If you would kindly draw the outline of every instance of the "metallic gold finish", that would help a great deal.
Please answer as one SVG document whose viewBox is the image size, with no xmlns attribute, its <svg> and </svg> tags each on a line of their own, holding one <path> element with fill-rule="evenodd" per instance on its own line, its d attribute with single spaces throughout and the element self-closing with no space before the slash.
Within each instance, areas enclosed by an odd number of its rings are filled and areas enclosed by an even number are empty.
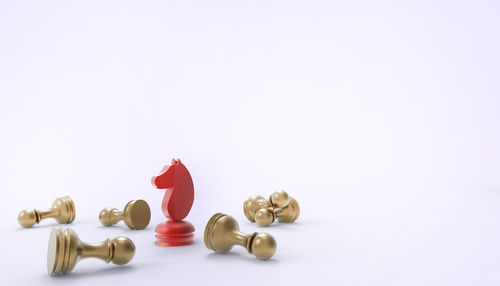
<svg viewBox="0 0 500 286">
<path fill-rule="evenodd" d="M 18 221 L 21 226 L 28 228 L 33 226 L 38 223 L 42 220 L 46 218 L 55 218 L 58 223 L 70 223 L 74 221 L 76 213 L 74 203 L 69 196 L 65 196 L 56 199 L 53 203 L 52 207 L 48 210 L 43 211 L 35 209 L 26 209 L 20 212 L 18 216 Z"/>
<path fill-rule="evenodd" d="M 257 222 L 261 226 L 267 226 L 274 222 L 277 218 L 281 222 L 288 223 L 293 222 L 300 216 L 300 207 L 297 201 L 282 190 L 278 190 L 271 195 L 267 201 L 261 196 L 252 196 L 245 201 L 243 207 L 245 216 L 252 222 Z"/>
<path fill-rule="evenodd" d="M 75 232 L 71 228 L 63 229 L 58 229 L 54 228 L 50 234 L 47 255 L 47 270 L 49 274 L 66 274 L 72 270 L 80 259 L 92 257 L 102 259 L 107 263 L 112 262 L 118 265 L 122 265 L 128 263 L 133 257 L 135 253 L 135 245 L 131 240 L 125 237 L 118 237 L 112 240 L 108 239 L 100 243 L 92 244 L 82 243 Z"/>
<path fill-rule="evenodd" d="M 287 206 L 283 208 L 279 208 L 274 210 L 276 218 L 281 222 L 286 223 L 290 223 L 296 221 L 300 214 L 300 207 L 297 201 L 292 197 L 290 197 L 290 201 L 288 205 Z"/>
<path fill-rule="evenodd" d="M 263 197 L 261 196 L 254 195 L 247 199 L 244 203 L 243 207 L 244 213 L 248 220 L 252 222 L 255 222 L 255 216 L 257 211 L 261 209 L 271 207 L 270 203 Z"/>
<path fill-rule="evenodd" d="M 259 226 L 267 226 L 274 222 L 276 218 L 276 215 L 273 209 L 271 208 L 266 208 L 258 210 L 255 216 L 255 220 Z"/>
<path fill-rule="evenodd" d="M 205 228 L 204 241 L 207 248 L 220 253 L 228 252 L 235 245 L 240 245 L 246 248 L 249 253 L 253 254 L 260 259 L 270 259 L 276 251 L 277 245 L 275 239 L 270 235 L 266 233 L 259 233 L 255 232 L 249 235 L 239 232 L 239 226 L 236 220 L 227 214 L 217 213 L 211 217 Z"/>
<path fill-rule="evenodd" d="M 275 208 L 282 208 L 286 207 L 289 203 L 289 201 L 290 197 L 289 197 L 288 193 L 283 190 L 276 190 L 269 198 L 269 203 Z"/>
<path fill-rule="evenodd" d="M 99 215 L 99 219 L 102 224 L 106 226 L 110 226 L 115 224 L 123 219 L 125 223 L 129 228 L 138 230 L 146 228 L 150 221 L 151 215 L 150 209 L 148 204 L 143 200 L 133 200 L 128 203 L 125 207 L 123 212 L 121 212 L 115 208 L 107 208 L 102 210 Z"/>
</svg>

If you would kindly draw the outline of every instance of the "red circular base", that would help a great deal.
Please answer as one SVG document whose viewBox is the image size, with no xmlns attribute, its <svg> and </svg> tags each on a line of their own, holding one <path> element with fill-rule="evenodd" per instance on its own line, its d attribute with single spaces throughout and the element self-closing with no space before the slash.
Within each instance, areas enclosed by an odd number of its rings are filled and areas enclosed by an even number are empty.
<svg viewBox="0 0 500 286">
<path fill-rule="evenodd" d="M 193 225 L 189 222 L 185 221 L 167 221 L 159 224 L 156 228 L 156 245 L 163 246 L 182 246 L 189 245 L 194 243 L 194 234 L 195 229 Z"/>
</svg>

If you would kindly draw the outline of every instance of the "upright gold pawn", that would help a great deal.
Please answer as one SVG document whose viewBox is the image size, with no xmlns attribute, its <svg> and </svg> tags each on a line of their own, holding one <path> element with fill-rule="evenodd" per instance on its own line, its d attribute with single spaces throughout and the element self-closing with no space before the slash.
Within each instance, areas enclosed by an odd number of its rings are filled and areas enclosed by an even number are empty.
<svg viewBox="0 0 500 286">
<path fill-rule="evenodd" d="M 129 262 L 133 257 L 135 253 L 135 245 L 131 240 L 125 237 L 118 237 L 112 240 L 108 239 L 100 243 L 92 244 L 82 243 L 75 232 L 71 228 L 63 229 L 59 229 L 53 228 L 49 238 L 47 257 L 47 270 L 49 274 L 66 274 L 72 270 L 80 259 L 92 257 L 102 259 L 107 263 L 112 262 L 118 265 L 123 265 Z"/>
<path fill-rule="evenodd" d="M 151 214 L 149 206 L 146 201 L 140 199 L 128 202 L 125 207 L 123 212 L 121 212 L 115 208 L 106 208 L 101 211 L 99 215 L 99 219 L 102 224 L 106 226 L 110 226 L 115 224 L 123 219 L 125 223 L 129 228 L 139 230 L 146 228 L 150 221 Z"/>
<path fill-rule="evenodd" d="M 20 212 L 18 216 L 18 221 L 21 226 L 28 228 L 33 226 L 38 223 L 42 220 L 46 218 L 55 218 L 58 223 L 70 223 L 74 221 L 76 213 L 75 212 L 75 206 L 73 200 L 68 196 L 56 198 L 52 206 L 49 210 L 42 211 L 35 209 L 26 209 Z"/>
<path fill-rule="evenodd" d="M 204 241 L 207 248 L 220 253 L 228 252 L 234 245 L 240 245 L 246 248 L 249 253 L 254 255 L 260 259 L 269 259 L 275 253 L 277 246 L 275 239 L 270 235 L 266 233 L 259 233 L 255 232 L 249 235 L 239 232 L 239 226 L 236 220 L 232 217 L 221 213 L 217 213 L 211 217 L 206 226 L 204 234 Z"/>
</svg>

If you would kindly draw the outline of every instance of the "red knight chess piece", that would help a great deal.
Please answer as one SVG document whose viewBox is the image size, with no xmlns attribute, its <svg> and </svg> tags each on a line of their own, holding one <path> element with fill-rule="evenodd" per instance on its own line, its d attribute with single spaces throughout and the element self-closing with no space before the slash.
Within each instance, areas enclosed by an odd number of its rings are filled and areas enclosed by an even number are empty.
<svg viewBox="0 0 500 286">
<path fill-rule="evenodd" d="M 165 165 L 157 176 L 152 177 L 151 181 L 152 185 L 158 189 L 165 189 L 165 194 L 162 203 L 162 210 L 164 214 L 170 220 L 160 223 L 156 228 L 156 244 L 160 246 L 182 246 L 194 243 L 194 227 L 190 222 L 182 221 L 188 214 L 192 206 L 194 198 L 194 188 L 192 179 L 189 172 L 179 159 L 172 159 L 171 165 Z"/>
</svg>

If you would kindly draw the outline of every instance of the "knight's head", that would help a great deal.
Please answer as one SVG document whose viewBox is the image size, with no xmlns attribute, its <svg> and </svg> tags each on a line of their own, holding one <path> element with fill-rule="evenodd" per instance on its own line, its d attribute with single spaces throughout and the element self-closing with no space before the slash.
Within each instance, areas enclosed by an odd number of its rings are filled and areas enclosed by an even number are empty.
<svg viewBox="0 0 500 286">
<path fill-rule="evenodd" d="M 153 186 L 159 189 L 166 189 L 174 186 L 175 174 L 175 169 L 180 166 L 182 165 L 180 159 L 172 159 L 171 164 L 172 165 L 165 165 L 159 173 L 158 175 L 152 177 L 151 182 Z"/>
</svg>

